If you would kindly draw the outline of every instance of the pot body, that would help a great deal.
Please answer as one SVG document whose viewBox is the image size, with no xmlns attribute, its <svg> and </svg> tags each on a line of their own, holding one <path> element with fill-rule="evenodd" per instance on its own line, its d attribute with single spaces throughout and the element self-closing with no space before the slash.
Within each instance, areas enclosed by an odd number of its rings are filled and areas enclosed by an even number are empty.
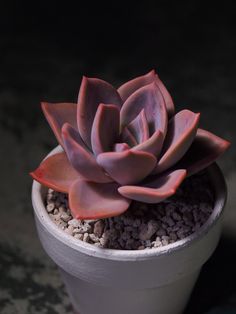
<svg viewBox="0 0 236 314">
<path fill-rule="evenodd" d="M 207 222 L 195 233 L 184 239 L 161 248 L 146 250 L 124 251 L 98 248 L 92 245 L 73 238 L 57 227 L 49 218 L 44 203 L 46 189 L 37 182 L 33 183 L 32 198 L 38 235 L 45 250 L 59 267 L 60 271 L 76 313 L 88 314 L 179 314 L 183 312 L 202 266 L 212 254 L 218 243 L 221 231 L 223 209 L 226 197 L 226 189 L 224 179 L 218 166 L 214 164 L 207 169 L 215 194 L 215 206 L 213 212 Z"/>
<path fill-rule="evenodd" d="M 180 279 L 166 285 L 143 289 L 141 288 L 126 288 L 126 282 L 124 279 L 124 286 L 119 288 L 111 286 L 106 287 L 87 282 L 71 275 L 63 270 L 60 271 L 73 305 L 76 310 L 76 313 L 85 313 L 93 314 L 97 313 L 128 314 L 134 313 L 143 314 L 179 314 L 183 312 L 197 278 L 199 274 L 199 270 L 187 275 L 182 276 Z"/>
</svg>

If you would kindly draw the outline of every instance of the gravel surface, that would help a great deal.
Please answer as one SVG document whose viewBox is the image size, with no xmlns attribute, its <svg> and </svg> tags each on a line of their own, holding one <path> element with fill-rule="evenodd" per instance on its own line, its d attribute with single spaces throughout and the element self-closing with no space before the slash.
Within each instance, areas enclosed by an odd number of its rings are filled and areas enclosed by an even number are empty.
<svg viewBox="0 0 236 314">
<path fill-rule="evenodd" d="M 127 212 L 119 216 L 111 218 L 94 220 L 81 220 L 73 219 L 69 208 L 67 195 L 49 189 L 47 194 L 46 207 L 50 217 L 55 223 L 59 227 L 67 233 L 79 240 L 93 244 L 100 247 L 116 249 L 133 250 L 150 249 L 164 246 L 177 241 L 191 234 L 197 230 L 206 222 L 212 211 L 214 202 L 213 193 L 211 189 L 206 175 L 202 173 L 186 179 L 175 195 L 165 201 L 158 204 L 146 204 L 137 202 L 133 202 Z"/>
</svg>

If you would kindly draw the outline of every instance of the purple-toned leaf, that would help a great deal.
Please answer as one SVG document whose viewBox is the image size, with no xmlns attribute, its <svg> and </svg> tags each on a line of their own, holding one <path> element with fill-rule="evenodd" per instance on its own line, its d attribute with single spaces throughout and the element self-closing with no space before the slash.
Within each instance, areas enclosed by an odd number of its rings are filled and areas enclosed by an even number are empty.
<svg viewBox="0 0 236 314">
<path fill-rule="evenodd" d="M 134 136 L 137 142 L 137 143 L 141 143 L 145 141 L 149 138 L 149 128 L 145 113 L 144 109 L 141 110 L 141 111 L 135 119 L 129 124 L 128 128 Z"/>
<path fill-rule="evenodd" d="M 140 181 L 144 178 L 152 171 L 155 166 L 156 162 L 156 158 L 151 154 L 144 152 L 126 150 L 122 152 L 108 152 L 98 155 L 97 160 L 98 164 L 104 168 L 104 169 L 114 180 L 120 184 L 131 184 L 136 183 Z"/>
<path fill-rule="evenodd" d="M 68 123 L 72 125 L 73 127 L 77 129 L 77 121 L 76 117 L 77 113 L 77 104 L 73 103 L 52 103 L 42 102 L 41 105 L 44 114 L 59 143 L 59 144 L 63 146 L 63 142 L 61 136 L 61 129 L 64 123 Z"/>
<path fill-rule="evenodd" d="M 120 135 L 120 142 L 122 142 L 126 143 L 131 147 L 132 147 L 138 144 L 135 138 L 131 132 L 128 128 L 129 127 L 125 127 L 122 131 L 122 133 Z"/>
<path fill-rule="evenodd" d="M 120 108 L 122 104 L 122 101 L 118 93 L 114 87 L 108 83 L 102 80 L 94 78 L 89 78 L 83 77 L 81 85 L 78 99 L 77 118 L 78 128 L 81 136 L 85 143 L 91 148 L 91 131 L 94 118 L 98 107 L 100 103 L 109 104 L 113 104 Z"/>
<path fill-rule="evenodd" d="M 119 108 L 114 105 L 108 105 L 100 104 L 97 110 L 94 120 L 91 133 L 91 142 L 93 151 L 96 156 L 101 153 L 111 151 L 114 143 L 118 141 L 119 135 L 119 128 L 120 124 L 119 113 Z"/>
<path fill-rule="evenodd" d="M 69 205 L 72 212 L 73 217 L 77 219 L 98 219 L 111 217 L 116 216 L 121 214 L 127 210 L 129 206 L 131 201 L 125 198 L 118 193 L 118 189 L 119 185 L 116 183 L 109 183 L 103 184 L 90 182 L 82 180 L 77 180 L 71 187 L 69 193 Z"/>
<path fill-rule="evenodd" d="M 164 138 L 162 132 L 158 130 L 150 137 L 150 138 L 138 145 L 133 147 L 132 150 L 135 151 L 142 151 L 147 152 L 152 154 L 158 159 L 159 156 L 162 148 Z"/>
<path fill-rule="evenodd" d="M 145 75 L 137 77 L 125 83 L 118 88 L 118 91 L 123 101 L 124 102 L 125 102 L 127 98 L 137 90 L 142 87 L 151 83 L 154 82 L 155 78 L 156 78 L 154 69 Z"/>
<path fill-rule="evenodd" d="M 145 86 L 139 89 L 135 92 L 127 99 L 123 105 L 120 113 L 121 125 L 121 129 L 130 124 L 130 122 L 134 120 L 143 108 L 145 111 L 145 113 L 149 127 L 150 135 L 152 135 L 155 131 L 159 129 L 163 134 L 165 136 L 167 128 L 167 115 L 166 106 L 162 95 L 158 87 L 154 82 L 150 84 Z"/>
<path fill-rule="evenodd" d="M 200 116 L 200 114 L 196 114 L 188 110 L 182 110 L 175 115 L 169 122 L 167 135 L 166 136 L 162 153 L 162 156 L 154 170 L 153 173 L 160 173 L 164 171 L 172 166 L 182 158 L 191 145 L 196 135 L 197 130 Z"/>
<path fill-rule="evenodd" d="M 229 148 L 230 144 L 231 143 L 215 135 L 208 131 L 199 128 L 197 131 L 197 134 L 194 141 L 189 149 L 182 159 L 174 166 L 174 168 L 181 167 L 187 169 L 188 176 L 196 173 L 204 169 L 214 162 L 215 160 Z"/>
<path fill-rule="evenodd" d="M 104 183 L 113 181 L 103 170 L 97 163 L 95 157 L 87 150 L 85 148 L 78 140 L 78 132 L 74 129 L 69 125 L 65 124 L 62 129 L 62 136 L 64 143 L 65 150 L 69 160 L 72 165 L 78 172 L 82 177 L 90 181 Z"/>
<path fill-rule="evenodd" d="M 39 167 L 34 171 L 30 173 L 33 178 L 40 183 L 59 192 L 68 193 L 69 189 L 73 182 L 75 182 L 79 177 L 79 175 L 75 169 L 71 165 L 64 151 L 61 153 L 55 154 L 42 161 Z"/>
<path fill-rule="evenodd" d="M 164 200 L 174 194 L 186 176 L 186 170 L 181 169 L 168 173 L 164 174 L 161 176 L 150 176 L 149 181 L 143 184 L 143 186 L 123 186 L 118 189 L 119 193 L 125 197 L 130 199 L 147 203 L 158 203 Z"/>
<path fill-rule="evenodd" d="M 173 116 L 175 111 L 175 109 L 173 101 L 171 96 L 163 83 L 160 79 L 158 75 L 156 75 L 155 81 L 159 88 L 164 98 L 168 114 L 169 117 Z"/>
<path fill-rule="evenodd" d="M 127 143 L 116 143 L 113 148 L 113 151 L 118 152 L 122 152 L 131 148 L 130 147 Z"/>
<path fill-rule="evenodd" d="M 63 143 L 64 145 L 64 141 L 63 134 L 64 134 L 66 137 L 69 132 L 69 136 L 83 148 L 90 153 L 91 153 L 91 151 L 88 147 L 84 142 L 81 137 L 77 129 L 73 128 L 69 123 L 65 123 L 62 128 L 61 133 L 63 133 L 62 136 Z"/>
</svg>

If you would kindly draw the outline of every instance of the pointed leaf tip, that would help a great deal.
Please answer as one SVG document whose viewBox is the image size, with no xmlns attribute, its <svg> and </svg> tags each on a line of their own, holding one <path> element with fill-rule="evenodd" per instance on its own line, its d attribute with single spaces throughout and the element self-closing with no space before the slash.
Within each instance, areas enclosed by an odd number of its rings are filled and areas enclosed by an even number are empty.
<svg viewBox="0 0 236 314">
<path fill-rule="evenodd" d="M 127 100 L 127 98 L 137 90 L 142 87 L 151 83 L 155 80 L 155 72 L 156 71 L 152 70 L 146 74 L 135 78 L 125 83 L 118 88 L 118 91 L 123 101 L 123 102 Z"/>
<path fill-rule="evenodd" d="M 120 123 L 119 114 L 119 108 L 114 105 L 110 105 L 100 104 L 98 107 L 93 123 L 92 127 L 91 136 L 91 142 L 93 151 L 96 156 L 104 152 L 111 150 L 114 143 L 118 140 L 119 136 L 119 127 Z"/>
<path fill-rule="evenodd" d="M 184 156 L 174 167 L 176 169 L 179 167 L 187 169 L 188 176 L 192 175 L 204 169 L 210 165 L 230 147 L 230 142 L 223 139 L 208 131 L 199 128 L 195 139 L 191 146 L 187 152 Z"/>
<path fill-rule="evenodd" d="M 142 87 L 135 92 L 126 100 L 121 109 L 120 115 L 121 123 L 121 129 L 122 129 L 131 123 L 144 108 L 149 128 L 150 135 L 152 135 L 155 131 L 159 129 L 165 136 L 167 128 L 167 115 L 166 106 L 162 95 L 157 85 L 153 82 L 143 87 Z"/>
<path fill-rule="evenodd" d="M 45 117 L 47 120 L 58 141 L 61 146 L 64 144 L 61 137 L 61 129 L 63 125 L 63 124 L 68 123 L 74 127 L 76 130 L 77 128 L 77 123 L 76 116 L 77 108 L 77 104 L 73 103 L 53 103 L 42 102 L 41 107 Z"/>
<path fill-rule="evenodd" d="M 89 78 L 83 77 L 79 93 L 78 99 L 77 118 L 78 128 L 81 136 L 85 143 L 91 148 L 91 132 L 92 126 L 97 109 L 100 103 L 113 104 L 120 108 L 122 104 L 122 101 L 118 93 L 114 87 L 108 83 L 102 80 L 94 78 Z"/>
<path fill-rule="evenodd" d="M 73 182 L 79 178 L 79 174 L 74 169 L 69 162 L 66 155 L 63 151 L 62 153 L 58 153 L 54 155 L 50 156 L 44 160 L 42 162 L 38 168 L 34 171 L 29 174 L 33 177 L 33 179 L 46 186 L 60 192 L 68 193 L 69 189 Z"/>
<path fill-rule="evenodd" d="M 137 142 L 140 143 L 141 143 L 145 141 L 149 138 L 149 128 L 144 109 L 142 109 L 140 113 L 137 116 L 128 126 L 128 128 L 134 136 Z"/>
<path fill-rule="evenodd" d="M 161 176 L 151 176 L 139 186 L 131 186 L 129 185 L 120 187 L 118 190 L 123 196 L 134 200 L 149 203 L 158 203 L 175 194 L 177 189 L 183 181 L 186 176 L 186 170 L 182 169 L 177 170 L 164 174 Z"/>
<path fill-rule="evenodd" d="M 187 151 L 191 145 L 196 135 L 200 117 L 199 113 L 195 114 L 189 110 L 183 110 L 179 112 L 169 121 L 168 130 L 163 147 L 162 156 L 153 172 L 154 173 L 160 173 L 166 170 L 172 166 L 182 158 Z"/>
<path fill-rule="evenodd" d="M 168 114 L 169 117 L 172 117 L 174 115 L 175 109 L 172 97 L 171 96 L 166 87 L 160 79 L 158 75 L 156 73 L 155 80 L 155 81 L 161 92 L 165 101 L 166 107 Z"/>
</svg>

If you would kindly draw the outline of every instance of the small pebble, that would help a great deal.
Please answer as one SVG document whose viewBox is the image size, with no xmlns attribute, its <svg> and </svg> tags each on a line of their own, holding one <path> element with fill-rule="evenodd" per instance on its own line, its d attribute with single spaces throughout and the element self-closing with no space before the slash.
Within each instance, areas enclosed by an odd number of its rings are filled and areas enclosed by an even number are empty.
<svg viewBox="0 0 236 314">
<path fill-rule="evenodd" d="M 162 246 L 168 245 L 169 243 L 169 241 L 165 240 L 160 241 L 162 242 Z"/>
<path fill-rule="evenodd" d="M 60 214 L 61 213 L 62 214 L 66 212 L 66 210 L 64 206 L 60 206 L 58 209 Z"/>
<path fill-rule="evenodd" d="M 85 220 L 78 220 L 73 218 L 68 207 L 68 195 L 49 189 L 46 198 L 46 209 L 51 220 L 61 229 L 78 240 L 83 241 L 102 248 L 108 248 L 126 250 L 142 250 L 162 247 L 175 242 L 188 236 L 192 233 L 197 231 L 204 224 L 211 214 L 214 203 L 214 199 L 212 191 L 209 187 L 206 176 L 202 175 L 195 175 L 185 180 L 174 196 L 158 204 L 147 204 L 135 202 L 131 203 L 130 210 L 119 216 L 105 219 Z"/>
<path fill-rule="evenodd" d="M 74 228 L 73 230 L 73 234 L 80 233 L 80 229 L 78 228 Z"/>
<path fill-rule="evenodd" d="M 156 233 L 157 235 L 158 236 L 162 236 L 166 235 L 166 231 L 163 229 L 159 229 L 159 231 L 158 229 Z"/>
<path fill-rule="evenodd" d="M 94 225 L 94 231 L 93 231 L 94 233 L 97 237 L 101 237 L 103 233 L 104 227 L 104 222 L 102 220 L 98 220 Z"/>
<path fill-rule="evenodd" d="M 81 240 L 83 240 L 83 234 L 79 234 L 77 232 L 74 236 L 74 238 Z"/>
<path fill-rule="evenodd" d="M 138 247 L 138 250 L 142 250 L 145 249 L 145 246 L 142 245 Z"/>
<path fill-rule="evenodd" d="M 173 211 L 172 216 L 175 221 L 181 221 L 182 219 L 180 214 L 176 212 L 174 212 Z"/>
<path fill-rule="evenodd" d="M 67 228 L 63 230 L 68 234 L 72 235 L 73 233 L 73 231 L 71 229 Z"/>
<path fill-rule="evenodd" d="M 46 208 L 49 213 L 53 211 L 55 207 L 54 204 L 55 203 L 51 203 L 47 205 Z"/>
<path fill-rule="evenodd" d="M 74 228 L 78 228 L 80 226 L 80 222 L 76 219 L 72 219 L 68 221 L 68 224 L 73 226 Z"/>
<path fill-rule="evenodd" d="M 85 242 L 89 242 L 90 237 L 88 233 L 84 233 L 83 240 Z"/>
<path fill-rule="evenodd" d="M 89 234 L 89 236 L 90 240 L 94 242 L 94 243 L 99 242 L 99 238 L 95 235 L 92 233 L 93 234 Z"/>
<path fill-rule="evenodd" d="M 155 247 L 161 247 L 162 246 L 162 242 L 160 241 L 155 241 L 153 247 L 157 248 Z"/>
<path fill-rule="evenodd" d="M 168 235 L 170 236 L 170 240 L 176 241 L 177 239 L 177 235 L 173 232 L 172 232 Z"/>
<path fill-rule="evenodd" d="M 66 213 L 62 213 L 60 216 L 60 217 L 63 221 L 68 222 L 71 218 L 71 216 Z"/>
</svg>

